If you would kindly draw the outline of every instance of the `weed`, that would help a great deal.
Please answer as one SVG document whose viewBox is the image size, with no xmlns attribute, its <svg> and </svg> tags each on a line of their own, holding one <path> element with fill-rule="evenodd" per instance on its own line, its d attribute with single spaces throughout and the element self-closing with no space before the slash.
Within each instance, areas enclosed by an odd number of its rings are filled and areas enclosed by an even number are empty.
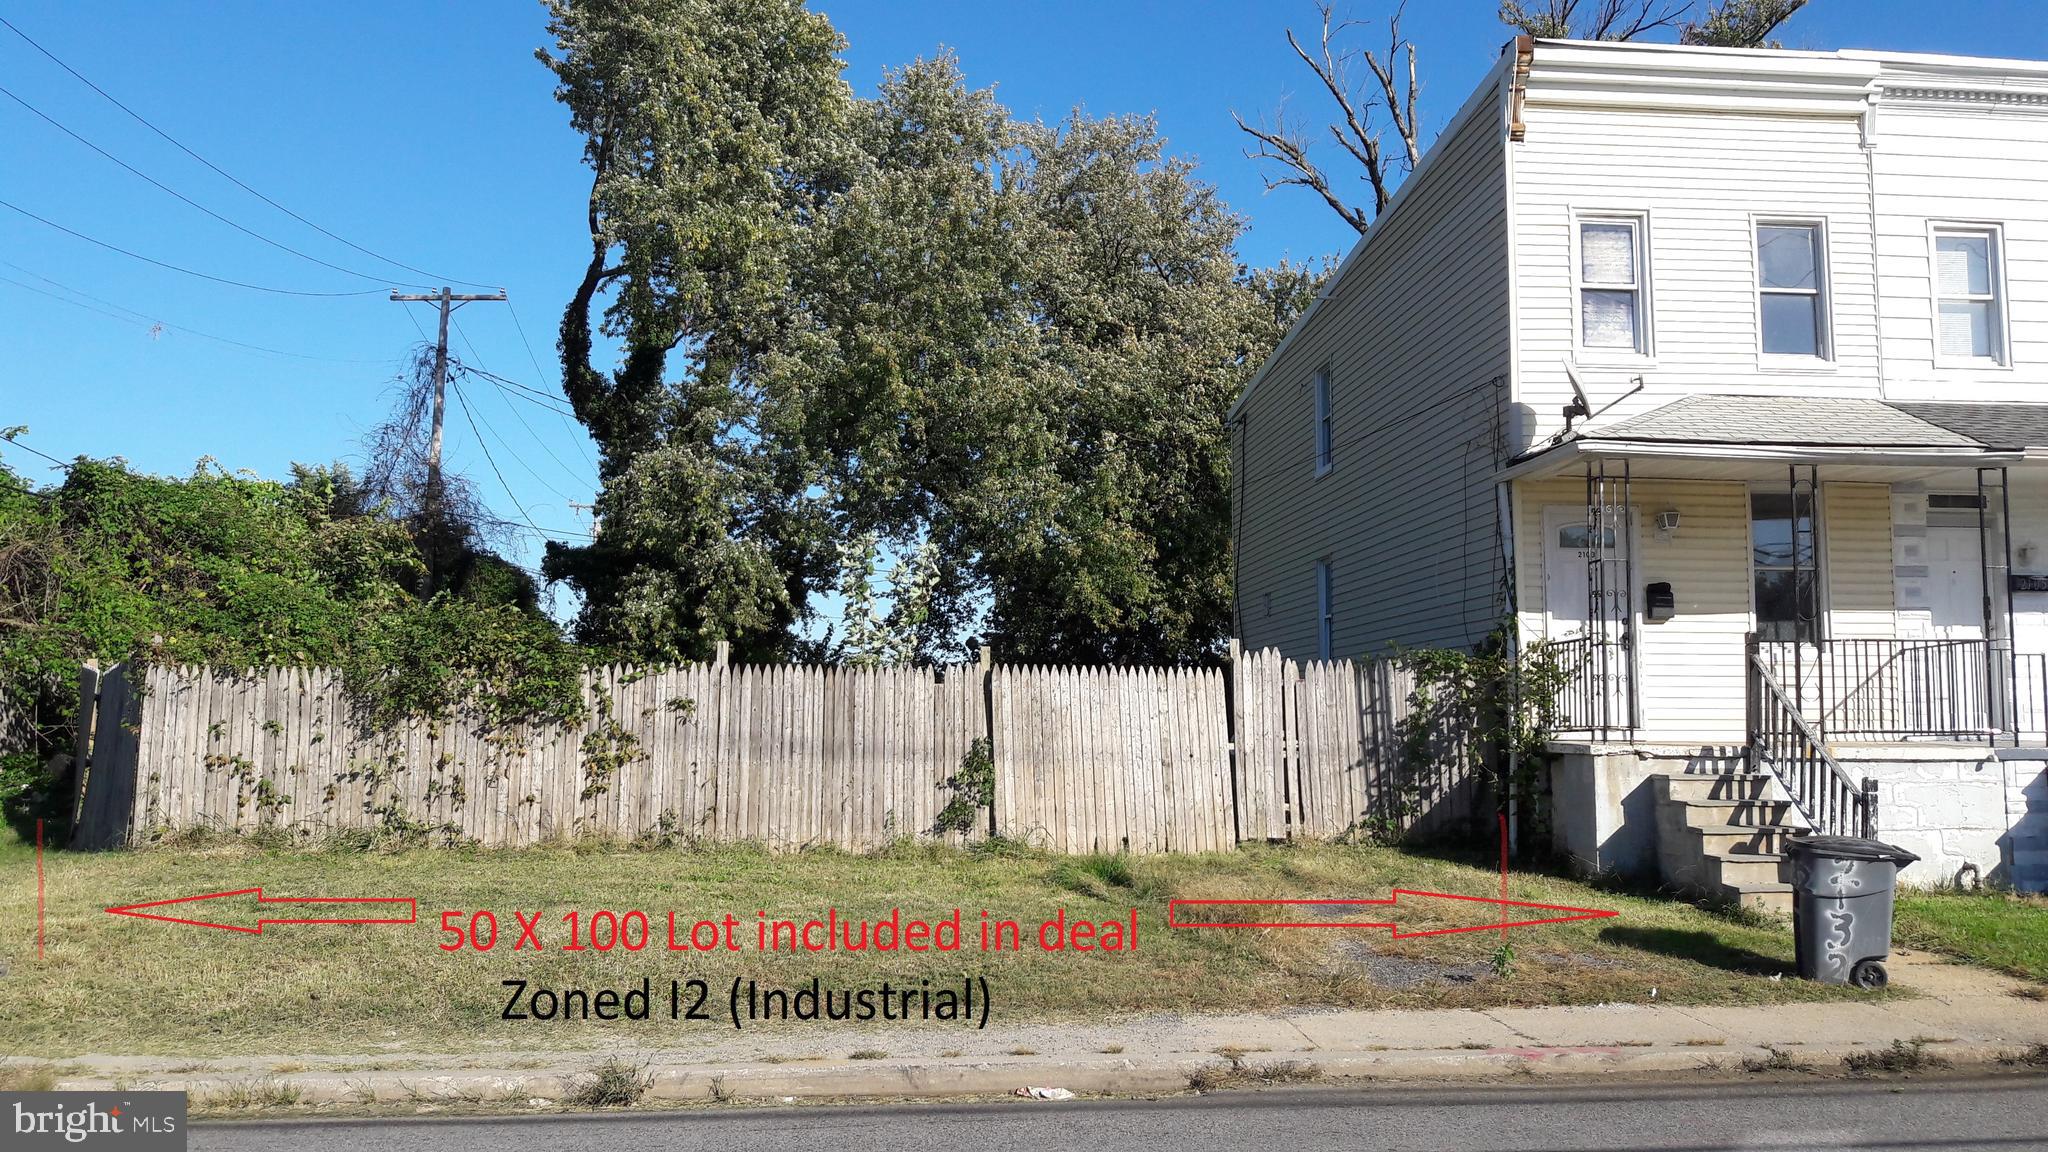
<svg viewBox="0 0 2048 1152">
<path fill-rule="evenodd" d="M 1299 1061 L 1279 1061 L 1262 1064 L 1249 1064 L 1233 1056 L 1225 1064 L 1205 1065 L 1189 1075 L 1189 1086 L 1193 1091 L 1205 1093 L 1224 1089 L 1311 1082 L 1321 1078 L 1321 1068 Z"/>
<path fill-rule="evenodd" d="M 1928 1041 L 1924 1038 L 1915 1038 L 1909 1041 L 1895 1039 L 1888 1048 L 1854 1053 L 1844 1057 L 1842 1062 L 1845 1070 L 1854 1074 L 1889 1073 L 1903 1073 L 1948 1067 L 1949 1062 L 1946 1058 L 1924 1051 Z"/>
<path fill-rule="evenodd" d="M 1515 950 L 1512 942 L 1504 941 L 1490 954 L 1489 961 L 1496 979 L 1506 980 L 1512 977 L 1515 969 Z"/>
<path fill-rule="evenodd" d="M 2036 1043 L 2025 1051 L 2002 1054 L 1999 1058 L 1999 1063 L 2009 1066 L 2026 1066 L 2040 1068 L 2048 1068 L 2048 1043 Z"/>
<path fill-rule="evenodd" d="M 888 1052 L 877 1049 L 861 1049 L 850 1053 L 848 1058 L 852 1060 L 877 1060 L 887 1058 Z"/>
<path fill-rule="evenodd" d="M 940 1058 L 946 1058 L 948 1059 L 961 1057 L 963 1055 L 962 1051 L 955 1049 L 943 1050 L 938 1054 Z"/>
<path fill-rule="evenodd" d="M 1807 1065 L 1782 1048 L 1766 1045 L 1765 1050 L 1768 1054 L 1765 1058 L 1747 1057 L 1740 1062 L 1740 1069 L 1747 1073 L 1758 1073 L 1784 1071 L 1808 1071 Z"/>
<path fill-rule="evenodd" d="M 610 1057 L 593 1068 L 590 1081 L 569 1093 L 571 1102 L 584 1108 L 625 1107 L 638 1103 L 651 1085 L 651 1078 L 646 1075 L 644 1066 L 638 1067 L 616 1057 Z"/>
<path fill-rule="evenodd" d="M 1695 1038 L 1684 1041 L 1686 1046 L 1701 1047 L 1715 1047 L 1724 1045 L 1726 1042 L 1724 1038 Z"/>
<path fill-rule="evenodd" d="M 1102 1054 L 1114 1055 L 1122 1053 L 1125 1049 L 1123 1044 L 1109 1044 L 1098 1050 Z"/>
<path fill-rule="evenodd" d="M 2016 997 L 2034 1001 L 2048 1001 L 2048 986 L 2036 985 L 2023 985 L 2012 989 L 2011 994 Z"/>
<path fill-rule="evenodd" d="M 301 1101 L 298 1087 L 280 1081 L 270 1080 L 251 1080 L 232 1083 L 202 1097 L 202 1103 L 207 1109 L 227 1111 L 249 1111 L 293 1106 Z"/>
<path fill-rule="evenodd" d="M 1008 1054 L 1014 1056 L 1033 1056 L 1038 1055 L 1036 1050 L 1028 1047 L 1018 1046 L 1008 1050 Z"/>
</svg>

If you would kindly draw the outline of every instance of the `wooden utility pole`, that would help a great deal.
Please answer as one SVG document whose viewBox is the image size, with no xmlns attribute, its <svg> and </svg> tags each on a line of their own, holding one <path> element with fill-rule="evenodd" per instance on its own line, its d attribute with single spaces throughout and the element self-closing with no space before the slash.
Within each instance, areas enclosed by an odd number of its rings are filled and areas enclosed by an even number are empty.
<svg viewBox="0 0 2048 1152">
<path fill-rule="evenodd" d="M 433 379 L 434 391 L 428 465 L 428 489 L 437 499 L 441 489 L 441 465 L 448 355 L 447 347 L 450 316 L 454 307 L 471 302 L 503 302 L 507 300 L 506 293 L 484 294 L 454 294 L 444 285 L 437 294 L 404 294 L 393 291 L 389 299 L 395 302 L 433 302 L 439 304 L 439 319 Z"/>
</svg>

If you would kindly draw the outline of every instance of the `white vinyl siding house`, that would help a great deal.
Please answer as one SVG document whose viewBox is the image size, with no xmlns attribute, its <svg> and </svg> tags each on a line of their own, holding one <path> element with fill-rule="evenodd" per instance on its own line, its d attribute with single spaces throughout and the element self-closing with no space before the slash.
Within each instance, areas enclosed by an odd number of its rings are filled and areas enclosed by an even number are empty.
<svg viewBox="0 0 2048 1152">
<path fill-rule="evenodd" d="M 1504 611 L 1492 441 L 1509 368 L 1504 69 L 1499 67 L 1450 124 L 1395 201 L 1345 261 L 1312 308 L 1310 322 L 1298 325 L 1233 410 L 1238 634 L 1247 649 L 1275 647 L 1300 660 L 1325 655 L 1319 563 L 1326 563 L 1333 589 L 1327 655 L 1349 658 L 1405 646 L 1468 645 L 1495 629 Z"/>
<path fill-rule="evenodd" d="M 2048 481 L 2048 64 L 1861 52 L 1755 51 L 1524 39 L 1512 44 L 1309 310 L 1254 376 L 1232 412 L 1239 637 L 1296 659 L 1374 654 L 1396 646 L 1474 647 L 1503 626 L 1518 645 L 1547 644 L 1570 673 L 1553 747 L 1594 795 L 1593 847 L 1568 849 L 1597 866 L 1640 866 L 1650 836 L 1628 811 L 1653 773 L 1794 755 L 1849 764 L 1888 791 L 1874 810 L 1865 794 L 1830 803 L 1854 812 L 1889 811 L 1907 843 L 1945 868 L 1980 857 L 2042 883 L 2048 876 Z M 1915 822 L 1935 787 L 1973 813 L 1938 836 Z M 2038 756 L 1986 758 L 2000 740 Z"/>
</svg>

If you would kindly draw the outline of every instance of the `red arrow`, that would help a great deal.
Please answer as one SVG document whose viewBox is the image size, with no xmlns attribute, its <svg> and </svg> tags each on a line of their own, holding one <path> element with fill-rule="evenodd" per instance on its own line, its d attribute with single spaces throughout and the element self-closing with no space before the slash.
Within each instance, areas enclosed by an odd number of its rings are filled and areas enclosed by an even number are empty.
<svg viewBox="0 0 2048 1152">
<path fill-rule="evenodd" d="M 1504 929 L 1612 917 L 1618 912 L 1504 899 L 1402 889 L 1396 888 L 1388 899 L 1179 899 L 1169 901 L 1169 928 L 1387 928 L 1396 939 Z M 1561 915 L 1410 932 L 1403 932 L 1396 923 L 1321 920 L 1305 922 L 1178 922 L 1174 914 L 1178 906 L 1365 906 L 1392 907 L 1404 896 L 1449 900 L 1501 906 L 1504 918 L 1506 908 L 1524 908 L 1557 913 Z"/>
<path fill-rule="evenodd" d="M 393 897 L 264 897 L 260 887 L 186 896 L 105 908 L 111 914 L 261 935 L 265 924 L 414 924 L 417 919 L 415 898 Z M 254 927 L 141 911 L 253 894 L 259 904 L 342 904 L 405 905 L 405 918 L 258 917 Z M 195 915 L 202 910 L 192 909 Z"/>
</svg>

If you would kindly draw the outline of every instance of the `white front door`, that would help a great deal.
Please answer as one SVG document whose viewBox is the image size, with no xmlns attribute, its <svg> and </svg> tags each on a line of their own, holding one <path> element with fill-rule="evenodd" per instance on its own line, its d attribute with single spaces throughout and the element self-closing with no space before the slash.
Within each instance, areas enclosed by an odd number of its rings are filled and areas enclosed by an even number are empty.
<svg viewBox="0 0 2048 1152">
<path fill-rule="evenodd" d="M 1977 527 L 1929 526 L 1926 537 L 1927 579 L 1927 603 L 1930 614 L 1931 637 L 1942 639 L 1980 639 L 1984 636 L 1983 571 L 1980 560 L 1981 537 Z"/>
<path fill-rule="evenodd" d="M 1607 524 L 1595 535 L 1584 506 L 1547 506 L 1543 511 L 1546 639 L 1559 642 L 1590 637 L 1595 645 L 1566 651 L 1565 659 L 1579 691 L 1567 690 L 1567 703 L 1575 699 L 1584 707 L 1568 707 L 1603 726 L 1620 727 L 1630 723 L 1635 624 L 1641 611 L 1639 583 L 1635 582 L 1633 562 L 1624 562 L 1623 549 L 1633 541 L 1636 516 L 1631 508 L 1627 530 L 1611 509 Z M 1592 593 L 1592 564 L 1597 560 L 1604 564 L 1599 598 Z"/>
</svg>

